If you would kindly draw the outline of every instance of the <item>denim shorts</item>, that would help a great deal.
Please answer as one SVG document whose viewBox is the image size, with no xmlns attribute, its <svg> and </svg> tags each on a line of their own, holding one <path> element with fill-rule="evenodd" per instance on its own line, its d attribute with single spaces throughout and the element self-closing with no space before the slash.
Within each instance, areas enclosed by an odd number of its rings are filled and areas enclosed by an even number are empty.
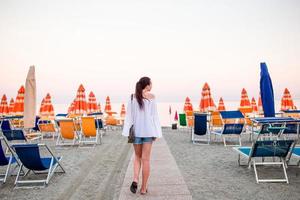
<svg viewBox="0 0 300 200">
<path fill-rule="evenodd" d="M 153 137 L 135 137 L 135 139 L 133 143 L 133 144 L 137 144 L 152 143 L 153 141 Z"/>
</svg>

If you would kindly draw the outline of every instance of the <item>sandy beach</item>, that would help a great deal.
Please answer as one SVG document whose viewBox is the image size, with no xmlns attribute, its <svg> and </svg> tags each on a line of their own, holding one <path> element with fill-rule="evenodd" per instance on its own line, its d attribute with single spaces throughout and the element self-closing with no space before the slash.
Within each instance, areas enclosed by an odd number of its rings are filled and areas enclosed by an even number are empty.
<svg viewBox="0 0 300 200">
<path fill-rule="evenodd" d="M 299 177 L 300 169 L 294 166 L 290 166 L 287 170 L 290 184 L 280 183 L 266 183 L 256 184 L 253 169 L 249 169 L 245 166 L 238 166 L 237 159 L 237 153 L 230 147 L 225 148 L 222 143 L 213 143 L 207 146 L 192 145 L 189 140 L 190 136 L 188 130 L 175 130 L 163 129 L 163 133 L 164 137 L 188 188 L 191 194 L 193 199 L 299 199 L 300 192 L 298 187 L 300 183 Z M 122 137 L 120 131 L 109 131 L 103 138 L 103 144 L 95 147 L 55 147 L 52 140 L 45 141 L 57 155 L 63 156 L 62 163 L 67 173 L 63 174 L 55 174 L 46 188 L 24 189 L 14 189 L 13 186 L 14 177 L 10 177 L 6 184 L 0 185 L 0 193 L 1 199 L 102 199 L 100 200 L 118 199 L 121 191 L 129 161 L 134 150 L 126 143 L 126 138 Z M 259 170 L 260 175 L 270 175 L 281 178 L 282 172 L 278 167 L 271 168 L 267 168 L 261 167 Z M 243 145 L 251 145 L 245 141 L 249 138 L 246 134 L 243 138 Z M 297 161 L 293 158 L 292 164 Z"/>
<path fill-rule="evenodd" d="M 189 132 L 185 130 L 181 131 L 168 131 L 164 130 L 164 136 L 188 187 L 192 195 L 193 199 L 269 199 L 267 200 L 276 199 L 299 199 L 300 193 L 299 189 L 300 179 L 300 168 L 291 165 L 287 170 L 290 184 L 280 183 L 256 183 L 253 168 L 249 169 L 245 166 L 239 166 L 237 160 L 237 153 L 230 147 L 225 148 L 221 142 L 213 143 L 210 145 L 191 145 Z M 282 177 L 283 173 L 281 168 L 276 167 L 272 168 L 268 167 L 267 168 L 261 167 L 258 168 L 258 172 L 262 177 L 267 176 Z M 245 134 L 242 145 L 252 145 L 246 142 L 250 136 Z M 294 158 L 291 163 L 292 164 L 296 163 L 295 162 Z M 246 159 L 242 159 L 243 163 L 245 163 Z"/>
<path fill-rule="evenodd" d="M 126 142 L 126 138 L 120 136 L 120 131 L 109 131 L 103 138 L 102 144 L 95 147 L 55 147 L 55 142 L 50 140 L 44 142 L 49 145 L 55 154 L 63 157 L 62 163 L 66 171 L 66 174 L 55 174 L 47 187 L 43 188 L 27 189 L 14 189 L 13 184 L 15 177 L 10 177 L 7 182 L 7 183 L 0 185 L 0 193 L 1 199 L 65 199 L 104 199 L 110 200 L 118 197 L 120 188 L 123 181 L 123 179 L 131 154 L 130 146 Z"/>
</svg>

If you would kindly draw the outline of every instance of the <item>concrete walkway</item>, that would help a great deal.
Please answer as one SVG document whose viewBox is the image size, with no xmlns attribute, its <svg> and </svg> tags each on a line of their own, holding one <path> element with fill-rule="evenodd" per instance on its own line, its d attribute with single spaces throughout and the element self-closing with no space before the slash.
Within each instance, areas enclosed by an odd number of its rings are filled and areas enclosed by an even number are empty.
<svg viewBox="0 0 300 200">
<path fill-rule="evenodd" d="M 133 160 L 134 156 L 132 156 L 126 173 L 120 194 L 119 199 L 120 200 L 140 199 L 155 200 L 169 199 L 176 200 L 191 200 L 192 197 L 174 159 L 164 138 L 160 138 L 158 141 L 154 142 L 152 151 L 151 164 L 151 170 L 148 187 L 148 193 L 145 195 L 140 195 L 139 191 L 140 187 L 140 183 L 139 185 L 137 195 L 130 192 L 129 188 L 132 182 L 133 172 Z M 141 177 L 140 180 L 141 183 Z"/>
</svg>

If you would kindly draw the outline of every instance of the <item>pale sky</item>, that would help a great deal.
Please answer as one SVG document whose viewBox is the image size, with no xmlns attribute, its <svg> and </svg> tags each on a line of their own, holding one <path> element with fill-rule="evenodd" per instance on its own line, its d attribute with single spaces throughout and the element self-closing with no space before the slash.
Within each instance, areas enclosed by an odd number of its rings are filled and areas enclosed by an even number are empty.
<svg viewBox="0 0 300 200">
<path fill-rule="evenodd" d="M 260 62 L 266 62 L 273 81 L 276 99 L 280 98 L 285 87 L 289 88 L 294 98 L 300 98 L 300 0 L 222 0 L 140 1 L 121 0 L 117 1 L 79 1 L 71 0 L 29 1 L 0 0 L 0 96 L 4 93 L 9 97 L 15 97 L 18 89 L 24 83 L 29 65 L 35 65 L 39 100 L 49 91 L 55 103 L 70 103 L 74 97 L 79 84 L 83 83 L 87 91 L 93 90 L 99 100 L 104 101 L 105 96 L 110 95 L 114 102 L 125 101 L 133 90 L 136 82 L 143 75 L 149 76 L 153 81 L 153 91 L 160 101 L 183 101 L 186 96 L 191 97 L 192 101 L 199 101 L 203 84 L 208 81 L 216 102 L 221 95 L 225 100 L 239 100 L 242 87 L 246 88 L 250 97 L 257 97 L 259 92 L 259 84 Z"/>
</svg>

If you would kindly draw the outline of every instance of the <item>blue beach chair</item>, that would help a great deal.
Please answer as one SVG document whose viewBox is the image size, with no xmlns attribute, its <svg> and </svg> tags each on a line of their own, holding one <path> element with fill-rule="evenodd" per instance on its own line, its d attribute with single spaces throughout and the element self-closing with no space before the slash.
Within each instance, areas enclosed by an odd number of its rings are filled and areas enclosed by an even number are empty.
<svg viewBox="0 0 300 200">
<path fill-rule="evenodd" d="M 224 145 L 225 146 L 241 146 L 241 133 L 243 132 L 245 123 L 243 114 L 239 111 L 238 110 L 236 111 L 220 111 L 221 116 L 223 123 L 223 127 L 220 129 L 213 129 L 211 132 L 211 133 L 222 137 Z M 231 137 L 237 137 L 238 139 L 238 144 L 236 145 L 227 145 L 226 141 L 227 140 L 225 139 Z"/>
<path fill-rule="evenodd" d="M 16 158 L 15 157 L 14 153 L 11 149 L 4 137 L 0 136 L 0 167 L 6 167 L 5 174 L 0 174 L 0 182 L 5 183 L 7 178 L 11 173 L 11 169 L 10 171 L 12 165 L 16 165 L 15 164 L 20 166 L 20 164 Z M 10 152 L 10 155 L 8 156 L 5 155 L 5 152 L 2 145 L 2 141 L 3 141 Z"/>
<path fill-rule="evenodd" d="M 210 132 L 207 126 L 208 125 L 207 118 L 207 114 L 202 113 L 200 114 L 195 113 L 194 116 L 194 127 L 191 132 L 191 139 L 194 145 L 195 144 L 209 144 L 210 142 Z"/>
<path fill-rule="evenodd" d="M 12 146 L 21 162 L 21 165 L 18 172 L 15 182 L 15 186 L 18 187 L 31 187 L 35 184 L 43 184 L 40 186 L 44 187 L 48 185 L 49 181 L 53 175 L 55 173 L 58 166 L 60 167 L 62 171 L 60 172 L 65 173 L 65 171 L 60 162 L 62 158 L 63 157 L 56 157 L 48 147 L 44 144 L 17 144 Z M 25 175 L 26 176 L 32 171 L 36 174 L 40 174 L 46 173 L 47 175 L 46 179 L 33 180 L 33 179 L 24 180 L 20 180 L 20 174 L 23 169 L 25 166 L 28 170 Z M 47 151 L 49 155 L 48 157 L 41 157 L 40 154 L 40 149 L 41 147 L 45 148 Z"/>
<path fill-rule="evenodd" d="M 293 140 L 265 140 L 261 141 L 257 141 L 253 143 L 252 147 L 234 147 L 233 149 L 237 151 L 239 153 L 238 156 L 238 162 L 240 166 L 241 164 L 240 160 L 242 156 L 248 159 L 247 163 L 250 169 L 252 164 L 253 165 L 256 181 L 257 183 L 264 182 L 284 182 L 289 183 L 287 174 L 286 169 L 287 164 L 286 162 L 288 155 L 292 152 L 293 148 L 295 145 L 295 141 Z M 284 178 L 280 179 L 259 179 L 257 171 L 257 166 L 259 166 L 260 165 L 276 165 L 281 165 L 283 169 L 284 174 Z M 272 158 L 273 161 L 264 161 L 265 158 Z M 257 159 L 259 158 L 263 159 L 263 161 L 258 163 Z M 279 161 L 274 161 L 275 158 L 279 158 Z"/>
</svg>

